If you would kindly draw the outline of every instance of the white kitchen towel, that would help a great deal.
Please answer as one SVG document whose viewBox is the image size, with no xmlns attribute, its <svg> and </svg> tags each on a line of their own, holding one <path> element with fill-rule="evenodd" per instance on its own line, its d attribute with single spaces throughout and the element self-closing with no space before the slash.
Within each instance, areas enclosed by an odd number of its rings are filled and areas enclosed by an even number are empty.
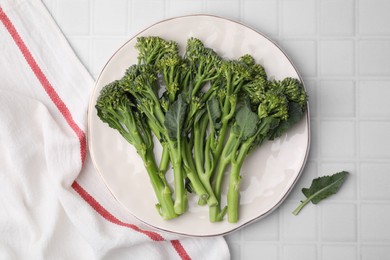
<svg viewBox="0 0 390 260">
<path fill-rule="evenodd" d="M 95 171 L 88 154 L 86 137 L 87 125 L 86 120 L 88 99 L 95 82 L 80 62 L 43 4 L 40 0 L 0 0 L 0 259 L 214 259 L 230 259 L 229 250 L 223 237 L 205 238 L 182 237 L 150 229 L 131 216 L 116 202 Z"/>
</svg>

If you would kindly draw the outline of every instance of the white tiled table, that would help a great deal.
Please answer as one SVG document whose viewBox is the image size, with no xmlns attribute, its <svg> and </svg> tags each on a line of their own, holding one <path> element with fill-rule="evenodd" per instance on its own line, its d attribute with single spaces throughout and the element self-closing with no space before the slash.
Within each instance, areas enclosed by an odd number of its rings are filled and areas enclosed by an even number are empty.
<svg viewBox="0 0 390 260">
<path fill-rule="evenodd" d="M 283 48 L 296 64 L 303 76 L 309 92 L 311 105 L 312 145 L 306 169 L 292 193 L 281 207 L 266 218 L 226 237 L 234 259 L 341 260 L 390 260 L 390 48 L 390 0 L 189 0 L 105 0 L 43 0 L 84 64 L 95 78 L 113 52 L 127 40 L 145 27 L 162 19 L 185 14 L 209 13 L 240 21 L 268 35 Z M 352 174 L 340 192 L 317 206 L 309 205 L 296 218 L 290 213 L 303 197 L 299 189 L 310 185 L 311 180 L 317 176 L 332 173 L 345 169 Z"/>
</svg>

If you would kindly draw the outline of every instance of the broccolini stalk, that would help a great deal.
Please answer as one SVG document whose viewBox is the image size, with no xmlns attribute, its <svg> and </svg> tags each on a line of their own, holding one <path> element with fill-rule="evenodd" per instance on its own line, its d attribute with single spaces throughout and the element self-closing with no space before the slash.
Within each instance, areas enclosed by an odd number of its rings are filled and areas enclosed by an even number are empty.
<svg viewBox="0 0 390 260">
<path fill-rule="evenodd" d="M 187 201 L 184 186 L 184 181 L 181 164 L 181 160 L 180 145 L 177 145 L 176 140 L 171 140 L 165 125 L 166 116 L 161 106 L 159 97 L 158 96 L 159 87 L 157 83 L 157 76 L 154 70 L 154 68 L 149 65 L 132 65 L 126 72 L 125 76 L 122 78 L 121 83 L 122 88 L 127 92 L 132 94 L 138 101 L 137 107 L 146 117 L 151 129 L 163 145 L 163 150 L 168 149 L 169 153 L 168 155 L 172 162 L 175 174 L 174 181 L 175 196 L 174 207 L 176 214 L 181 215 L 187 208 Z M 167 156 L 167 151 L 163 151 L 163 155 Z M 162 161 L 167 159 L 165 156 Z"/>
<path fill-rule="evenodd" d="M 196 113 L 191 113 L 191 111 L 199 111 L 201 104 L 197 103 L 198 98 L 196 96 L 192 96 L 189 100 L 184 100 L 182 97 L 185 91 L 190 88 L 192 76 L 190 65 L 187 60 L 182 59 L 178 52 L 174 52 L 172 51 L 159 58 L 159 59 L 156 63 L 156 67 L 161 76 L 166 90 L 163 95 L 164 103 L 163 109 L 170 114 L 175 113 L 175 110 L 182 107 L 186 113 L 180 126 L 182 133 L 180 133 L 181 140 L 176 139 L 177 145 L 181 145 L 177 149 L 181 150 L 179 154 L 182 156 L 181 162 L 184 172 L 183 177 L 189 179 L 191 187 L 199 197 L 199 204 L 204 204 L 209 196 L 203 185 L 200 181 L 195 168 L 192 157 L 192 148 L 188 138 L 190 126 L 188 124 L 188 120 Z M 171 123 L 164 125 L 169 129 L 168 127 L 174 127 Z M 173 158 L 171 159 L 176 161 L 178 160 Z"/>
<path fill-rule="evenodd" d="M 235 113 L 238 100 L 238 95 L 243 86 L 251 81 L 253 77 L 250 67 L 243 62 L 238 60 L 223 60 L 221 67 L 221 76 L 216 81 L 214 85 L 220 87 L 215 90 L 215 97 L 218 102 L 208 107 L 211 122 L 214 122 L 214 126 L 211 130 L 210 134 L 207 138 L 206 146 L 205 150 L 210 150 L 211 154 L 212 166 L 206 174 L 209 178 L 214 178 L 213 188 L 216 198 L 220 203 L 220 188 L 222 180 L 219 180 L 223 177 L 212 176 L 221 155 L 223 149 L 228 128 Z M 210 207 L 210 220 L 214 222 L 220 220 L 220 205 Z M 216 117 L 214 116 L 220 113 L 220 117 Z"/>
<path fill-rule="evenodd" d="M 173 102 L 165 113 L 161 105 L 158 95 L 159 87 L 154 69 L 149 65 L 134 65 L 129 68 L 121 81 L 121 85 L 125 91 L 129 92 L 139 101 L 138 108 L 146 117 L 150 127 L 163 146 L 163 150 L 160 168 L 162 175 L 167 168 L 166 153 L 168 154 L 173 167 L 174 174 L 175 206 L 175 212 L 182 215 L 187 209 L 188 200 L 186 191 L 184 188 L 185 177 L 188 177 L 191 181 L 195 191 L 199 195 L 202 200 L 208 197 L 207 191 L 203 187 L 195 172 L 188 172 L 184 175 L 183 168 L 183 147 L 182 143 L 184 139 L 183 136 L 184 135 L 183 126 L 187 111 L 187 104 L 180 98 Z"/>
<path fill-rule="evenodd" d="M 185 54 L 180 69 L 181 77 L 177 77 L 181 80 L 182 96 L 187 105 L 187 114 L 183 126 L 184 130 L 182 144 L 182 159 L 187 178 L 190 180 L 190 186 L 199 196 L 198 204 L 203 205 L 207 203 L 212 204 L 216 203 L 216 198 L 209 192 L 213 189 L 208 189 L 205 184 L 210 186 L 209 182 L 205 182 L 200 178 L 200 174 L 197 170 L 192 152 L 195 141 L 193 128 L 194 122 L 199 120 L 201 116 L 205 111 L 205 103 L 202 99 L 203 93 L 202 89 L 206 83 L 211 81 L 218 76 L 221 59 L 212 49 L 206 48 L 200 40 L 195 38 L 188 39 Z"/>
<path fill-rule="evenodd" d="M 237 222 L 238 218 L 240 173 L 244 161 L 247 155 L 257 146 L 262 144 L 265 140 L 272 139 L 280 136 L 284 133 L 300 120 L 304 113 L 306 105 L 306 93 L 300 81 L 291 78 L 287 78 L 282 81 L 273 81 L 268 88 L 263 94 L 264 98 L 259 105 L 257 109 L 257 121 L 253 118 L 248 120 L 249 116 L 254 117 L 255 113 L 253 111 L 244 113 L 242 109 L 237 113 L 235 123 L 232 129 L 231 135 L 236 136 L 235 140 L 239 140 L 240 144 L 234 146 L 231 152 L 227 152 L 231 167 L 229 178 L 227 214 L 228 214 L 228 221 L 232 223 Z M 242 134 L 249 130 L 257 129 L 253 135 Z M 248 121 L 256 122 L 256 126 L 250 124 Z"/>
<path fill-rule="evenodd" d="M 205 47 L 203 43 L 198 39 L 192 37 L 187 40 L 186 50 L 184 55 L 184 59 L 187 65 L 188 71 L 191 76 L 188 79 L 188 80 L 184 86 L 184 92 L 183 90 L 184 97 L 189 106 L 188 116 L 185 123 L 187 132 L 189 133 L 193 127 L 195 118 L 200 118 L 200 115 L 206 111 L 204 109 L 206 101 L 203 96 L 208 96 L 215 90 L 210 88 L 205 93 L 202 88 L 208 83 L 219 77 L 222 59 L 214 50 Z"/>
<path fill-rule="evenodd" d="M 210 142 L 212 155 L 215 161 L 218 161 L 220 155 L 224 144 L 226 132 L 236 109 L 237 101 L 237 95 L 241 88 L 243 86 L 251 80 L 251 75 L 248 66 L 238 61 L 233 60 L 231 61 L 223 61 L 221 68 L 221 76 L 220 87 L 217 91 L 216 96 L 219 101 L 219 108 L 221 111 L 220 121 L 221 123 L 218 131 L 215 131 L 215 136 L 210 136 L 210 138 L 214 138 Z"/>
<path fill-rule="evenodd" d="M 174 205 L 171 195 L 171 191 L 164 177 L 160 175 L 154 156 L 153 149 L 153 142 L 150 128 L 142 116 L 137 110 L 132 96 L 125 92 L 118 81 L 114 81 L 104 87 L 101 91 L 97 101 L 96 106 L 98 117 L 112 128 L 118 131 L 130 144 L 134 146 L 137 152 L 143 161 L 156 196 L 158 201 L 156 207 L 161 216 L 165 219 L 170 219 L 178 217 L 174 210 Z"/>
<path fill-rule="evenodd" d="M 163 64 L 170 64 L 171 66 L 176 67 L 177 63 L 180 63 L 180 58 L 178 54 L 178 46 L 176 42 L 172 41 L 166 41 L 160 37 L 154 36 L 148 36 L 146 37 L 138 37 L 135 47 L 138 51 L 138 64 L 148 65 L 154 68 L 159 66 L 159 70 L 164 71 L 165 80 L 169 78 L 172 82 L 167 85 L 167 89 L 166 93 L 169 93 L 169 97 L 170 101 L 166 102 L 163 97 L 160 100 L 162 108 L 166 112 L 169 106 L 173 101 L 175 97 L 178 87 L 173 80 L 171 73 L 166 72 L 162 67 L 167 67 Z M 169 159 L 168 144 L 160 138 L 159 139 L 162 145 L 163 150 L 160 162 L 160 170 L 161 174 L 165 174 L 168 169 L 169 165 Z M 152 132 L 156 134 L 156 130 Z"/>
<path fill-rule="evenodd" d="M 235 137 L 236 142 L 237 142 L 228 157 L 228 161 L 231 165 L 231 169 L 229 175 L 229 180 L 227 206 L 228 222 L 235 223 L 238 219 L 239 193 L 241 175 L 240 174 L 243 163 L 250 150 L 253 149 L 255 142 L 257 145 L 262 144 L 269 132 L 276 127 L 282 121 L 288 119 L 288 104 L 287 100 L 283 95 L 279 95 L 270 90 L 265 93 L 265 98 L 258 108 L 257 114 L 253 112 L 247 107 L 243 107 L 238 111 L 234 125 L 230 135 Z M 225 163 L 222 167 L 226 167 Z"/>
</svg>

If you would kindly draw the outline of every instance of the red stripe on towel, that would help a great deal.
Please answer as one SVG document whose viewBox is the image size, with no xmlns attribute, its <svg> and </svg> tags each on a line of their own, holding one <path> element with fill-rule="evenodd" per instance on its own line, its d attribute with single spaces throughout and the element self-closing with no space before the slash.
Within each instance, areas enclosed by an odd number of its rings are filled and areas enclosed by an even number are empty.
<svg viewBox="0 0 390 260">
<path fill-rule="evenodd" d="M 182 245 L 179 240 L 172 240 L 171 243 L 181 258 L 181 259 L 186 260 L 191 260 L 190 256 L 188 255 L 186 251 Z"/>
<path fill-rule="evenodd" d="M 13 39 L 15 43 L 20 50 L 26 61 L 37 78 L 52 101 L 63 116 L 66 121 L 71 128 L 75 133 L 79 140 L 80 148 L 80 153 L 82 165 L 84 163 L 86 155 L 86 136 L 82 129 L 77 125 L 72 116 L 69 110 L 58 94 L 50 83 L 41 69 L 37 63 L 29 50 L 17 31 L 8 17 L 0 6 L 0 19 L 9 33 Z"/>
</svg>

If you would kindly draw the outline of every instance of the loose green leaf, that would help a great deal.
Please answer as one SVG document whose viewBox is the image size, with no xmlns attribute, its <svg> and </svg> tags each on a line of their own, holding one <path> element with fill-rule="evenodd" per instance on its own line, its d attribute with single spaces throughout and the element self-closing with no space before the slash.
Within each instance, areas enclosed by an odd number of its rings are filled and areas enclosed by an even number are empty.
<svg viewBox="0 0 390 260">
<path fill-rule="evenodd" d="M 302 202 L 292 214 L 297 215 L 302 208 L 311 201 L 314 204 L 316 204 L 324 199 L 328 198 L 328 197 L 337 193 L 344 182 L 348 174 L 349 173 L 345 171 L 341 171 L 330 176 L 325 176 L 319 177 L 313 180 L 310 188 L 303 188 L 302 191 L 304 195 L 308 198 Z"/>
<path fill-rule="evenodd" d="M 252 136 L 256 133 L 259 121 L 257 114 L 251 111 L 247 106 L 242 106 L 244 107 L 240 108 L 236 115 L 236 124 L 237 128 L 233 131 L 238 131 L 236 134 L 242 138 L 242 140 L 246 140 L 248 138 Z"/>
<path fill-rule="evenodd" d="M 186 115 L 187 108 L 187 104 L 183 101 L 183 99 L 181 95 L 179 95 L 177 100 L 170 106 L 165 116 L 164 124 L 167 130 L 169 138 L 174 141 L 181 136 L 184 128 L 184 122 Z"/>
</svg>

